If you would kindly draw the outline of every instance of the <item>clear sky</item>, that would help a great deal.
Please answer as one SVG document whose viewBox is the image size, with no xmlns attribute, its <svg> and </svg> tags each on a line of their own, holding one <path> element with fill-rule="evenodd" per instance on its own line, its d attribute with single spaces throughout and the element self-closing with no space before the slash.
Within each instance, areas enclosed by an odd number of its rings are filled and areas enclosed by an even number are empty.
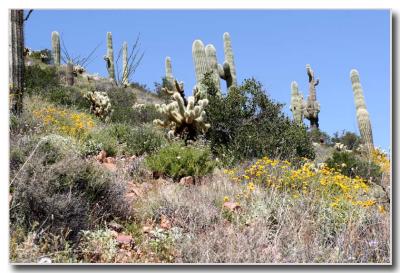
<svg viewBox="0 0 400 273">
<path fill-rule="evenodd" d="M 195 81 L 194 69 L 191 50 L 194 39 L 201 39 L 205 45 L 212 42 L 217 50 L 218 62 L 222 63 L 224 59 L 222 34 L 227 31 L 231 36 L 238 78 L 239 82 L 246 78 L 254 77 L 261 82 L 272 99 L 285 104 L 284 110 L 290 117 L 290 85 L 293 80 L 297 81 L 300 89 L 306 97 L 308 93 L 308 81 L 305 65 L 310 64 L 320 81 L 317 87 L 317 98 L 321 105 L 320 120 L 320 128 L 330 134 L 343 130 L 358 132 L 353 96 L 349 74 L 352 67 L 358 70 L 372 124 L 375 145 L 388 150 L 390 146 L 390 13 L 386 10 L 363 10 L 357 11 L 341 10 L 191 10 L 56 10 L 35 10 L 26 23 L 25 41 L 27 46 L 35 50 L 51 47 L 51 32 L 55 30 L 60 32 L 70 53 L 75 56 L 80 55 L 85 56 L 101 42 L 93 61 L 87 68 L 91 72 L 96 72 L 103 76 L 107 74 L 103 57 L 106 51 L 106 31 L 112 31 L 115 55 L 125 40 L 132 45 L 139 32 L 145 56 L 135 75 L 133 80 L 153 88 L 155 80 L 159 82 L 164 75 L 164 60 L 166 56 L 171 56 L 174 76 L 185 83 L 186 94 L 191 94 Z"/>
</svg>

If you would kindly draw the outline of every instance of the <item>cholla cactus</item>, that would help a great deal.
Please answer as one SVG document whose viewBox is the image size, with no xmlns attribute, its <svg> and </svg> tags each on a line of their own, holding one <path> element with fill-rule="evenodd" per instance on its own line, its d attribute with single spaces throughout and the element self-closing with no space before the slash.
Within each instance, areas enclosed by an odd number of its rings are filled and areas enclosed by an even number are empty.
<svg viewBox="0 0 400 273">
<path fill-rule="evenodd" d="M 52 34 L 52 52 L 54 63 L 54 65 L 59 66 L 60 66 L 60 39 L 59 34 L 57 31 L 53 31 Z"/>
<path fill-rule="evenodd" d="M 173 102 L 166 104 L 161 104 L 163 105 L 156 104 L 156 109 L 163 115 L 163 120 L 157 119 L 153 121 L 155 125 L 170 129 L 167 135 L 171 138 L 175 136 L 178 136 L 185 139 L 185 141 L 196 139 L 197 135 L 206 132 L 211 125 L 205 122 L 206 114 L 204 109 L 208 104 L 208 99 L 199 100 L 196 104 L 194 96 L 190 96 L 185 104 L 184 100 L 178 92 L 175 92 L 172 96 Z"/>
<path fill-rule="evenodd" d="M 290 110 L 292 111 L 293 117 L 296 123 L 301 124 L 303 124 L 304 104 L 302 95 L 299 91 L 297 82 L 293 81 L 291 84 L 291 103 Z"/>
<path fill-rule="evenodd" d="M 108 70 L 109 77 L 114 83 L 115 81 L 115 75 L 114 58 L 113 47 L 112 38 L 112 34 L 111 32 L 107 32 L 107 53 L 104 57 L 105 62 L 106 61 L 107 70 Z"/>
<path fill-rule="evenodd" d="M 319 79 L 315 79 L 314 74 L 314 72 L 309 64 L 307 64 L 306 67 L 307 72 L 309 79 L 309 95 L 306 102 L 304 113 L 305 118 L 306 118 L 310 121 L 310 125 L 311 129 L 318 129 L 319 127 L 319 120 L 318 115 L 320 111 L 320 107 L 319 103 L 316 98 L 316 88 L 315 88 L 319 83 Z"/>
<path fill-rule="evenodd" d="M 366 146 L 367 150 L 371 153 L 374 148 L 372 130 L 371 124 L 364 97 L 362 87 L 360 83 L 359 74 L 357 70 L 351 69 L 350 75 L 354 97 L 355 104 L 356 108 L 356 113 L 358 125 L 361 137 L 363 142 Z"/>
<path fill-rule="evenodd" d="M 90 101 L 91 105 L 90 111 L 95 115 L 101 119 L 105 121 L 109 119 L 113 110 L 112 109 L 111 103 L 109 98 L 106 92 L 103 92 L 95 91 L 94 90 L 89 92 L 84 96 Z"/>
</svg>

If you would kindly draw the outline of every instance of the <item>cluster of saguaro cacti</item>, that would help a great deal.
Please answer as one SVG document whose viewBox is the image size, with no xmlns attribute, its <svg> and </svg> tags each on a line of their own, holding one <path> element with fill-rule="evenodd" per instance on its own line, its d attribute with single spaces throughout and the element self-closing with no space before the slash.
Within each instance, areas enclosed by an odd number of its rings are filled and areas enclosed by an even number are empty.
<svg viewBox="0 0 400 273">
<path fill-rule="evenodd" d="M 307 64 L 306 69 L 309 81 L 309 94 L 305 103 L 303 97 L 303 96 L 298 90 L 298 86 L 296 82 L 292 82 L 291 87 L 291 106 L 290 110 L 292 111 L 294 119 L 297 123 L 302 123 L 304 117 L 310 121 L 310 129 L 319 129 L 319 120 L 318 115 L 320 111 L 320 107 L 319 103 L 316 98 L 316 87 L 319 83 L 319 79 L 315 79 L 314 72 L 309 64 Z"/>
<path fill-rule="evenodd" d="M 224 50 L 225 60 L 223 64 L 224 65 L 218 64 L 216 51 L 215 47 L 211 43 L 205 46 L 201 40 L 196 40 L 193 42 L 192 49 L 193 60 L 195 68 L 196 79 L 197 83 L 195 89 L 202 94 L 198 97 L 204 97 L 204 90 L 201 85 L 205 73 L 210 72 L 217 88 L 220 89 L 220 78 L 226 81 L 227 87 L 228 88 L 237 84 L 236 71 L 230 36 L 227 32 L 223 34 L 224 46 Z"/>
<path fill-rule="evenodd" d="M 204 99 L 196 101 L 194 96 L 189 96 L 186 103 L 179 92 L 174 92 L 172 97 L 173 101 L 171 103 L 162 105 L 156 104 L 156 109 L 162 114 L 163 120 L 158 119 L 154 120 L 154 124 L 165 128 L 169 128 L 168 136 L 171 138 L 175 136 L 178 136 L 187 140 L 194 140 L 199 133 L 205 133 L 211 125 L 205 122 L 206 116 L 204 109 L 208 104 L 208 100 Z"/>
<path fill-rule="evenodd" d="M 85 96 L 89 101 L 91 103 L 91 107 L 90 109 L 92 113 L 98 117 L 103 120 L 107 120 L 111 116 L 112 110 L 113 112 L 111 102 L 106 92 L 95 91 L 93 90 L 94 91 L 89 91 Z"/>
<path fill-rule="evenodd" d="M 52 55 L 55 67 L 56 66 L 60 66 L 60 37 L 58 32 L 57 31 L 53 31 L 51 35 L 52 45 Z"/>
<path fill-rule="evenodd" d="M 115 82 L 115 75 L 114 58 L 113 45 L 112 38 L 112 34 L 111 32 L 107 32 L 107 53 L 104 57 L 105 62 L 106 60 L 106 65 L 109 76 L 110 79 Z"/>
<path fill-rule="evenodd" d="M 290 110 L 292 111 L 295 122 L 302 125 L 304 113 L 304 105 L 303 96 L 301 92 L 299 92 L 297 82 L 293 81 L 291 84 L 291 103 Z"/>
<path fill-rule="evenodd" d="M 364 97 L 362 87 L 360 83 L 359 74 L 357 70 L 351 69 L 350 75 L 354 97 L 355 104 L 356 108 L 356 115 L 359 129 L 362 140 L 366 146 L 368 152 L 372 152 L 374 148 L 372 130 L 371 124 Z"/>
</svg>

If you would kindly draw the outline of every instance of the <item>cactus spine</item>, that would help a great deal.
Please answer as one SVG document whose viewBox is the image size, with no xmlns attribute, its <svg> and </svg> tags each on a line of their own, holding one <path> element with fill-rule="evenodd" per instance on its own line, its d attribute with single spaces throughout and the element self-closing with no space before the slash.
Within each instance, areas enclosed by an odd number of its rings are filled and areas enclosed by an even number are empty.
<svg viewBox="0 0 400 273">
<path fill-rule="evenodd" d="M 364 97 L 362 87 L 360 83 L 359 74 L 357 70 L 351 69 L 350 75 L 354 97 L 355 104 L 356 108 L 356 115 L 359 129 L 361 137 L 368 150 L 368 152 L 372 152 L 374 148 L 372 130 L 371 124 Z"/>
<path fill-rule="evenodd" d="M 128 72 L 128 46 L 127 42 L 124 42 L 123 44 L 122 57 L 122 63 L 123 67 L 122 74 L 122 83 L 124 86 L 128 86 L 129 85 Z"/>
<path fill-rule="evenodd" d="M 299 124 L 303 124 L 303 114 L 304 110 L 303 101 L 303 97 L 301 93 L 299 91 L 297 82 L 293 81 L 291 84 L 291 104 L 290 109 L 293 115 L 294 121 Z"/>
<path fill-rule="evenodd" d="M 60 39 L 59 34 L 57 31 L 53 31 L 52 34 L 52 53 L 55 67 L 60 65 Z"/>
<path fill-rule="evenodd" d="M 312 130 L 314 129 L 318 129 L 319 127 L 319 120 L 318 115 L 320 111 L 320 107 L 319 103 L 316 98 L 316 87 L 319 83 L 319 79 L 315 79 L 314 74 L 314 72 L 309 64 L 306 65 L 306 69 L 309 79 L 309 96 L 307 97 L 307 101 L 305 106 L 304 115 L 310 122 L 310 126 Z"/>
<path fill-rule="evenodd" d="M 115 76 L 114 57 L 113 47 L 112 38 L 112 34 L 111 32 L 107 32 L 107 55 L 103 57 L 106 62 L 106 64 L 109 76 L 110 79 L 115 82 Z"/>
</svg>

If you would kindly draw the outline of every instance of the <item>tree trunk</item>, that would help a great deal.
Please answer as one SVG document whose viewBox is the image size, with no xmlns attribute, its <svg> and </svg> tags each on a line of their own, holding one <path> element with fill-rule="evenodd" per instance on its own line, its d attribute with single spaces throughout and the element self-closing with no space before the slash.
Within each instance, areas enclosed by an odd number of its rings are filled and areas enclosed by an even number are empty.
<svg viewBox="0 0 400 273">
<path fill-rule="evenodd" d="M 24 15 L 23 10 L 10 10 L 9 15 L 9 73 L 10 95 L 10 102 L 11 110 L 14 114 L 18 115 L 22 112 L 23 102 L 24 80 L 24 58 L 23 54 L 24 48 Z"/>
</svg>

